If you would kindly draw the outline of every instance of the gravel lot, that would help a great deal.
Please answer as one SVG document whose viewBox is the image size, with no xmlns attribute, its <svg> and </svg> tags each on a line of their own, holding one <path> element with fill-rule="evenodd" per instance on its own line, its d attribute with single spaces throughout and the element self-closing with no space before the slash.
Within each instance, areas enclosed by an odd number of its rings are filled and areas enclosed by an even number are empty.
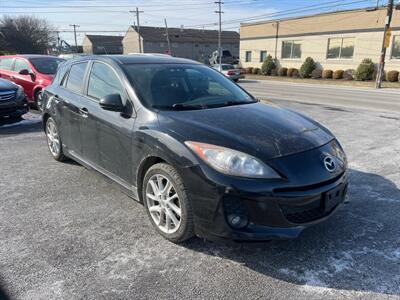
<svg viewBox="0 0 400 300">
<path fill-rule="evenodd" d="M 370 111 L 313 104 L 279 102 L 279 105 L 300 111 L 329 127 L 341 141 L 349 157 L 350 169 L 349 203 L 343 206 L 328 221 L 308 229 L 296 240 L 244 245 L 222 245 L 196 239 L 181 245 L 174 245 L 161 238 L 152 228 L 142 207 L 119 191 L 118 187 L 106 181 L 101 176 L 74 163 L 59 163 L 53 160 L 48 153 L 38 114 L 29 113 L 24 121 L 14 124 L 3 124 L 0 128 L 0 280 L 12 299 L 286 299 L 336 299 L 341 298 L 376 299 L 400 299 L 400 113 Z"/>
</svg>

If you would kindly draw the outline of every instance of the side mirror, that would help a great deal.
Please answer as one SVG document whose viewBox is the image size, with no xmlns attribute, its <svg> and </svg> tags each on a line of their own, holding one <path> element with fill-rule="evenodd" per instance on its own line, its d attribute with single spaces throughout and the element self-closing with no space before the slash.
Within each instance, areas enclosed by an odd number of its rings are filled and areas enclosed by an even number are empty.
<svg viewBox="0 0 400 300">
<path fill-rule="evenodd" d="M 19 71 L 19 74 L 22 75 L 30 75 L 30 74 L 29 70 L 25 69 L 23 69 Z"/>
<path fill-rule="evenodd" d="M 119 94 L 110 94 L 101 99 L 100 99 L 99 103 L 100 107 L 104 109 L 105 110 L 120 112 L 122 112 L 124 107 L 122 103 L 122 102 L 121 98 Z"/>
</svg>

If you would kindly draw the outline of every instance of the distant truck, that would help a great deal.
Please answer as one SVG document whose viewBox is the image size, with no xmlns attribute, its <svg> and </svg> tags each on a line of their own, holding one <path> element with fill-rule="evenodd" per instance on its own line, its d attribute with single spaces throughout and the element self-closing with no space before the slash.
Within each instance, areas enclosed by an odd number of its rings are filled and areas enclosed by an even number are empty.
<svg viewBox="0 0 400 300">
<path fill-rule="evenodd" d="M 228 50 L 222 50 L 221 64 L 226 64 L 235 65 L 239 64 L 239 58 L 232 55 L 230 51 Z M 215 65 L 220 63 L 219 60 L 218 50 L 215 50 L 210 56 L 210 60 L 209 58 L 210 65 Z"/>
</svg>

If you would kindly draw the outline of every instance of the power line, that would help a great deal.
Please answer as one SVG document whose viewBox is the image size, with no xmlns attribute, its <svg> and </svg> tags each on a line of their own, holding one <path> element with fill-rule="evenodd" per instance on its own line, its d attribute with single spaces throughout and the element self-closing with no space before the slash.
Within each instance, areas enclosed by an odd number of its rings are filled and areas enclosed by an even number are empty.
<svg viewBox="0 0 400 300">
<path fill-rule="evenodd" d="M 302 8 L 297 8 L 286 10 L 279 11 L 272 13 L 258 15 L 250 17 L 234 19 L 228 20 L 223 22 L 223 24 L 230 24 L 249 21 L 254 21 L 259 19 L 263 19 L 271 17 L 278 17 L 287 15 L 296 14 L 300 12 L 304 12 L 336 7 L 339 5 L 344 6 L 365 2 L 369 2 L 369 0 L 362 0 L 347 2 L 349 0 L 339 0 L 337 1 L 331 1 L 323 3 L 316 5 L 312 5 L 306 6 Z M 219 24 L 214 22 L 215 23 L 209 23 L 193 25 L 189 26 L 193 28 L 197 27 L 210 26 L 215 26 Z"/>
</svg>

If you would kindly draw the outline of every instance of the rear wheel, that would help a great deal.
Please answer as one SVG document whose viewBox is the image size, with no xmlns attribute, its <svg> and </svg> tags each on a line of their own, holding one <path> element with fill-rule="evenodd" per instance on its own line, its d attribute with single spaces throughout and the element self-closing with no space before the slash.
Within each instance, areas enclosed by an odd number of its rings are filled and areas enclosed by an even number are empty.
<svg viewBox="0 0 400 300">
<path fill-rule="evenodd" d="M 52 117 L 47 118 L 46 127 L 46 134 L 48 147 L 51 154 L 54 159 L 58 161 L 62 161 L 66 159 L 66 158 L 63 153 L 62 145 L 57 126 L 55 122 Z"/>
<path fill-rule="evenodd" d="M 175 243 L 180 243 L 194 236 L 193 214 L 191 204 L 189 199 L 181 177 L 175 169 L 170 165 L 164 163 L 160 163 L 151 167 L 147 172 L 143 180 L 142 195 L 147 213 L 152 224 L 161 235 L 167 239 Z"/>
</svg>

